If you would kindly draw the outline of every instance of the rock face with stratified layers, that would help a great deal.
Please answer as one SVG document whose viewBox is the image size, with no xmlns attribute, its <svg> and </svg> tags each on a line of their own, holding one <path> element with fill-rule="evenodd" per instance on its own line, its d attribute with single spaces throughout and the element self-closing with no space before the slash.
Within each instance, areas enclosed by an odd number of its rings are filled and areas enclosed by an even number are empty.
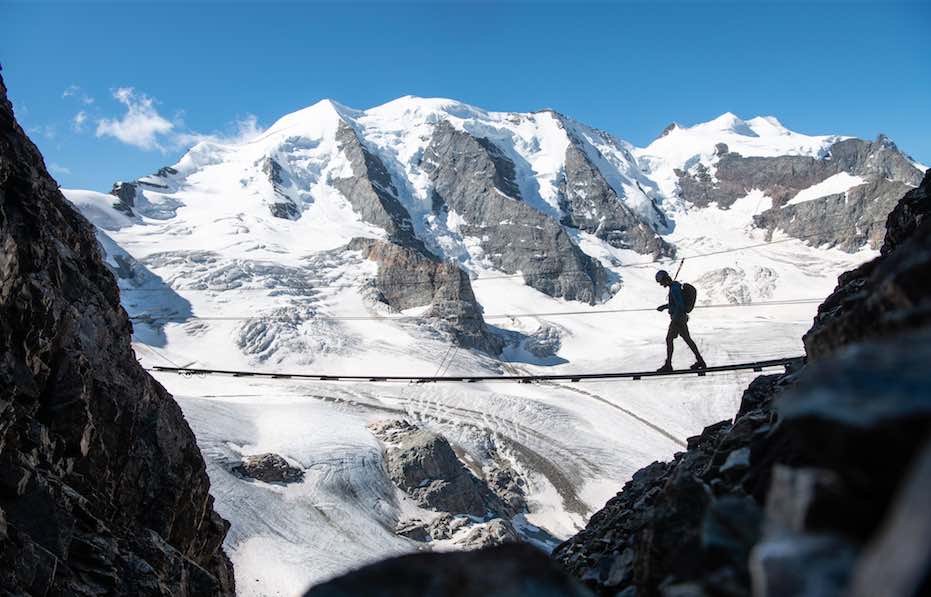
<svg viewBox="0 0 931 597">
<path fill-rule="evenodd" d="M 468 348 L 475 348 L 493 355 L 500 353 L 504 342 L 489 330 L 483 317 L 483 309 L 474 296 L 469 276 L 454 263 L 441 261 L 424 249 L 409 248 L 399 244 L 371 239 L 355 238 L 348 244 L 347 249 L 360 251 L 364 257 L 378 263 L 378 272 L 374 281 L 379 300 L 398 310 L 429 305 L 429 311 L 425 314 L 451 335 L 457 345 Z"/>
<path fill-rule="evenodd" d="M 678 171 L 680 195 L 697 206 L 717 205 L 724 209 L 754 190 L 759 190 L 772 199 L 772 207 L 754 217 L 754 225 L 772 232 L 778 229 L 791 236 L 803 239 L 816 246 L 827 245 L 853 252 L 867 245 L 877 248 L 885 236 L 885 217 L 905 193 L 919 184 L 923 173 L 884 135 L 873 142 L 857 139 L 847 139 L 833 143 L 822 157 L 788 155 L 778 156 L 743 156 L 720 144 L 713 171 L 701 164 L 691 171 Z M 861 177 L 862 182 L 845 191 L 793 204 L 791 199 L 800 192 L 839 174 Z"/>
<path fill-rule="evenodd" d="M 0 593 L 14 595 L 92 595 L 233 596 L 235 591 L 231 565 L 221 547 L 229 525 L 215 512 L 203 458 L 175 400 L 137 363 L 130 345 L 131 324 L 120 304 L 115 279 L 101 259 L 93 227 L 68 204 L 47 172 L 40 153 L 18 125 L 0 79 L 0 374 Z M 128 210 L 134 206 L 120 194 Z"/>
<path fill-rule="evenodd" d="M 433 208 L 435 212 L 453 211 L 466 221 L 459 227 L 463 235 L 478 239 L 484 253 L 497 268 L 508 273 L 522 273 L 527 284 L 547 295 L 594 304 L 605 298 L 608 291 L 606 274 L 602 265 L 579 248 L 558 222 L 537 211 L 522 200 L 518 186 L 514 179 L 515 167 L 511 159 L 489 140 L 456 129 L 445 120 L 437 124 L 421 165 L 433 183 Z"/>
</svg>

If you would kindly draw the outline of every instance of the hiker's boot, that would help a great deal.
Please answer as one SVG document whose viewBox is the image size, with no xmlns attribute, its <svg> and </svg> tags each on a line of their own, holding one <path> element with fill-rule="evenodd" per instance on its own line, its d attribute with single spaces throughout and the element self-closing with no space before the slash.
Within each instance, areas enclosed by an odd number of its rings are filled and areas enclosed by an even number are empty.
<svg viewBox="0 0 931 597">
<path fill-rule="evenodd" d="M 670 362 L 666 362 L 663 366 L 658 369 L 657 368 L 657 373 L 668 373 L 673 371 L 673 368 Z"/>
<path fill-rule="evenodd" d="M 692 370 L 703 370 L 707 368 L 707 366 L 703 359 L 699 358 L 694 364 L 690 366 L 691 371 Z"/>
</svg>

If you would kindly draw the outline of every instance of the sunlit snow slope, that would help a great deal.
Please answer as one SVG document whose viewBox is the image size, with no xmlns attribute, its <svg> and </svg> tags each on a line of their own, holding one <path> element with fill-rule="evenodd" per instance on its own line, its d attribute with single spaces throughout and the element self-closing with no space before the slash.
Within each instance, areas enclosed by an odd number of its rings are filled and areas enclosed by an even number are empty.
<svg viewBox="0 0 931 597">
<path fill-rule="evenodd" d="M 666 298 L 653 279 L 657 267 L 677 268 L 673 255 L 686 258 L 679 277 L 699 287 L 699 306 L 690 327 L 710 365 L 802 354 L 800 338 L 811 320 L 816 304 L 772 305 L 768 302 L 824 297 L 834 286 L 836 275 L 875 255 L 866 243 L 846 251 L 754 226 L 754 217 L 769 209 L 820 208 L 823 200 L 867 185 L 877 176 L 861 165 L 893 147 L 866 144 L 861 162 L 803 180 L 786 180 L 776 168 L 758 188 L 750 179 L 732 202 L 696 205 L 679 186 L 684 177 L 705 167 L 712 189 L 723 150 L 746 157 L 804 156 L 821 168 L 844 137 L 803 135 L 789 131 L 771 116 L 744 121 L 730 114 L 690 128 L 675 126 L 644 149 L 553 112 L 492 113 L 451 100 L 405 97 L 363 112 L 325 101 L 286 116 L 255 138 L 236 143 L 200 142 L 171 167 L 114 188 L 113 195 L 66 189 L 65 194 L 97 226 L 101 245 L 123 288 L 123 304 L 134 319 L 137 355 L 144 364 L 221 369 L 375 375 L 541 372 L 595 372 L 657 368 L 663 362 L 667 315 L 651 310 Z M 706 425 L 731 416 L 752 374 L 735 373 L 626 382 L 401 385 L 385 383 L 310 382 L 154 373 L 179 401 L 206 456 L 218 511 L 233 524 L 227 542 L 241 595 L 298 595 L 310 584 L 371 560 L 416 549 L 462 547 L 460 537 L 427 545 L 395 534 L 398 521 L 426 513 L 395 487 L 386 473 L 382 447 L 365 425 L 400 417 L 444 435 L 478 476 L 494 462 L 505 462 L 526 485 L 527 511 L 511 521 L 522 537 L 547 548 L 576 531 L 640 466 L 668 457 Z M 244 455 L 276 452 L 306 471 L 303 482 L 284 486 L 246 480 L 230 471 Z M 470 337 L 481 345 L 456 340 L 473 304 L 484 310 L 484 320 Z M 381 261 L 348 244 L 358 238 L 383 240 Z M 912 179 L 898 167 L 885 175 L 907 187 Z M 688 367 L 692 357 L 680 343 L 675 364 Z M 454 264 L 428 279 L 431 261 Z M 791 206 L 775 205 L 772 188 L 779 188 Z M 464 274 L 450 299 L 449 279 Z"/>
</svg>

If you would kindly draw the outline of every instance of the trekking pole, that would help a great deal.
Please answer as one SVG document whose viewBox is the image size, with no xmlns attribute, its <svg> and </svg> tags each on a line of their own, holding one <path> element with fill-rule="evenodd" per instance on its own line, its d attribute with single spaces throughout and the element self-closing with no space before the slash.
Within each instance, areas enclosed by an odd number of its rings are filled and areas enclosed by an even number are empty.
<svg viewBox="0 0 931 597">
<path fill-rule="evenodd" d="M 680 262 L 679 266 L 673 279 L 677 280 L 679 274 L 684 264 L 685 259 L 683 258 Z"/>
</svg>

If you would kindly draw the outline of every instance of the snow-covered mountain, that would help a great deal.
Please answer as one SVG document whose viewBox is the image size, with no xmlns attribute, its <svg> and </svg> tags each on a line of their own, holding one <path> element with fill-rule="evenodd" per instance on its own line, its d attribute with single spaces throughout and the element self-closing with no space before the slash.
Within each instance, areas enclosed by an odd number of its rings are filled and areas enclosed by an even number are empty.
<svg viewBox="0 0 931 597">
<path fill-rule="evenodd" d="M 284 117 L 255 138 L 233 144 L 201 142 L 170 168 L 115 186 L 111 194 L 67 189 L 66 195 L 97 227 L 101 245 L 121 284 L 123 304 L 133 318 L 142 362 L 222 369 L 309 370 L 337 375 L 599 371 L 652 368 L 662 363 L 666 316 L 651 310 L 665 299 L 653 272 L 686 257 L 680 276 L 699 287 L 699 306 L 740 305 L 696 311 L 691 326 L 710 363 L 799 354 L 815 304 L 760 304 L 823 297 L 833 288 L 837 274 L 874 255 L 885 215 L 924 170 L 883 137 L 871 142 L 838 136 L 809 136 L 789 131 L 771 116 L 742 120 L 731 114 L 689 128 L 674 125 L 642 149 L 553 111 L 494 113 L 451 100 L 405 97 L 362 112 L 326 100 Z M 573 532 L 640 466 L 671 454 L 704 425 L 730 415 L 749 374 L 731 373 L 701 378 L 579 384 L 402 386 L 157 375 L 181 403 L 208 461 L 218 511 L 233 523 L 228 542 L 242 595 L 294 594 L 311 582 L 393 552 L 479 544 L 515 534 L 549 548 Z M 233 471 L 244 455 L 277 452 L 305 474 L 300 484 L 278 485 L 246 480 Z M 445 483 L 473 491 L 490 510 L 484 515 L 423 497 L 441 495 Z M 402 474 L 407 457 L 442 462 L 451 479 Z M 380 422 L 407 418 L 418 430 Z M 461 464 L 450 462 L 447 440 Z"/>
</svg>

